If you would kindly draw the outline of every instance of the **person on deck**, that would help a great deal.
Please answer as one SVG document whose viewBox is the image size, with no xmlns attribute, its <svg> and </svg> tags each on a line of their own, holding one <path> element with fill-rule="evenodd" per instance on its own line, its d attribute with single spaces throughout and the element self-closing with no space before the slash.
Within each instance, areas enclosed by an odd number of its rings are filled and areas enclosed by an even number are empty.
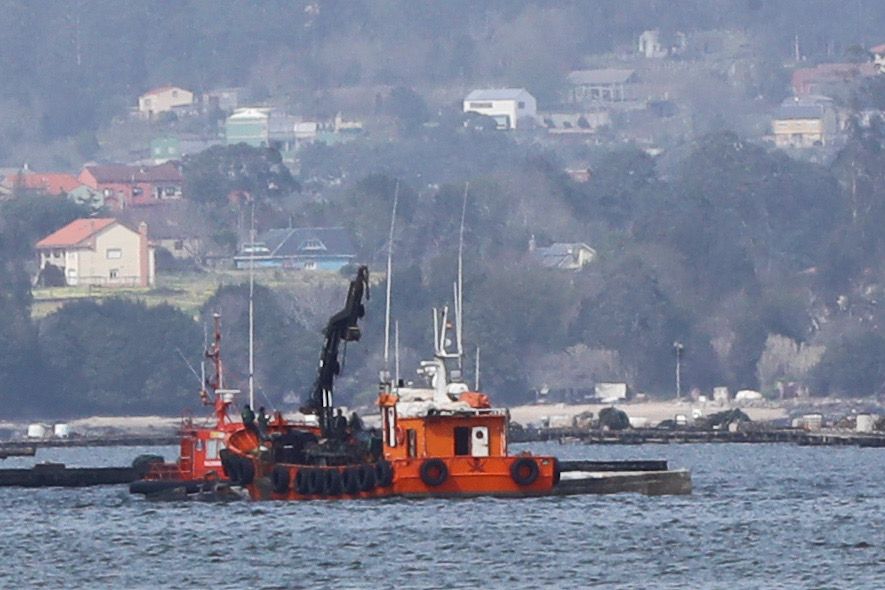
<svg viewBox="0 0 885 590">
<path fill-rule="evenodd" d="M 343 414 L 343 410 L 339 407 L 332 422 L 332 429 L 333 437 L 338 440 L 343 441 L 347 438 L 347 433 L 348 423 L 347 419 Z"/>
<path fill-rule="evenodd" d="M 355 410 L 351 415 L 349 422 L 349 426 L 351 431 L 354 435 L 363 430 L 363 424 L 362 420 Z"/>
<path fill-rule="evenodd" d="M 255 425 L 255 414 L 251 408 L 249 404 L 245 404 L 241 412 L 241 417 L 244 427 L 248 430 L 258 434 L 257 429 Z"/>
<path fill-rule="evenodd" d="M 260 406 L 258 412 L 257 419 L 259 436 L 261 440 L 266 440 L 268 433 L 268 426 L 270 419 L 265 410 L 264 406 Z"/>
</svg>

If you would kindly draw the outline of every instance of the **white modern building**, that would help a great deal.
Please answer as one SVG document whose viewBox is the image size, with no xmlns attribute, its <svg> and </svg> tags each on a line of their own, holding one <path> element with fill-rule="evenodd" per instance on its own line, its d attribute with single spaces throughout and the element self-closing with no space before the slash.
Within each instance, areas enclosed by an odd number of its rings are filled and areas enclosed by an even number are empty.
<svg viewBox="0 0 885 590">
<path fill-rule="evenodd" d="M 537 100 L 524 89 L 505 88 L 503 89 L 485 89 L 475 90 L 469 93 L 463 102 L 463 109 L 465 113 L 472 112 L 491 117 L 496 120 L 499 129 L 516 129 L 520 121 L 526 119 L 535 119 L 537 115 Z"/>
</svg>

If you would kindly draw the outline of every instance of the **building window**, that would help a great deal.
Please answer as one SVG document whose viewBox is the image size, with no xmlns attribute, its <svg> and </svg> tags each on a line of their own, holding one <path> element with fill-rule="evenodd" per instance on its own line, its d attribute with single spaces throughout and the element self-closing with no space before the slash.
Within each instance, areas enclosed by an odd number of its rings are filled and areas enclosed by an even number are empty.
<svg viewBox="0 0 885 590">
<path fill-rule="evenodd" d="M 118 248 L 110 248 L 106 250 L 106 259 L 118 259 L 122 258 L 122 250 Z"/>
<path fill-rule="evenodd" d="M 315 270 L 316 268 L 316 262 L 312 261 L 309 261 L 304 263 L 304 267 L 302 267 L 306 270 Z"/>
<path fill-rule="evenodd" d="M 488 109 L 493 108 L 493 103 L 489 102 L 473 102 L 469 104 L 469 108 L 478 109 Z"/>
<path fill-rule="evenodd" d="M 135 196 L 141 195 L 143 192 L 141 188 L 139 187 L 133 187 L 132 191 L 132 195 Z"/>
<path fill-rule="evenodd" d="M 302 244 L 301 249 L 306 250 L 325 250 L 326 248 L 322 241 L 315 239 L 308 239 Z"/>
<path fill-rule="evenodd" d="M 114 279 L 118 278 L 118 275 L 119 269 L 110 269 L 109 273 L 109 277 L 110 279 Z"/>
<path fill-rule="evenodd" d="M 177 191 L 176 192 L 176 187 L 172 186 L 168 186 L 163 189 L 163 194 L 166 196 L 171 197 L 176 195 Z"/>
<path fill-rule="evenodd" d="M 520 109 L 524 109 L 525 107 L 525 102 L 521 101 L 519 101 L 518 104 L 518 108 Z"/>
<path fill-rule="evenodd" d="M 67 273 L 68 277 L 76 277 L 77 275 L 77 270 L 73 268 L 69 268 L 71 269 L 67 269 Z"/>
<path fill-rule="evenodd" d="M 55 258 L 60 258 L 62 255 L 62 251 L 57 249 L 56 249 L 52 251 L 52 257 Z"/>
<path fill-rule="evenodd" d="M 174 250 L 179 251 L 183 250 L 184 248 L 183 240 L 175 240 L 173 246 Z"/>
</svg>

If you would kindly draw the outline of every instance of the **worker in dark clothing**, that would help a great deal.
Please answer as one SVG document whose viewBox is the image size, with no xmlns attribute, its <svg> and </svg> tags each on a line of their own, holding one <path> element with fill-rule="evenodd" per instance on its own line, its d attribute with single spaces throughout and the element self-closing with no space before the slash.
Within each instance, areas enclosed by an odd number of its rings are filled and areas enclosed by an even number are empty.
<svg viewBox="0 0 885 590">
<path fill-rule="evenodd" d="M 270 419 L 265 410 L 264 406 L 260 406 L 257 417 L 258 429 L 259 436 L 261 440 L 267 440 L 268 426 Z"/>
<path fill-rule="evenodd" d="M 373 461 L 378 461 L 382 455 L 383 449 L 383 439 L 377 428 L 372 428 L 370 432 L 369 447 L 369 454 Z"/>
<path fill-rule="evenodd" d="M 258 435 L 257 429 L 255 425 L 255 415 L 249 404 L 245 404 L 241 412 L 241 416 L 242 422 L 244 426 L 247 430 L 251 431 Z"/>
<path fill-rule="evenodd" d="M 355 410 L 351 415 L 349 422 L 351 433 L 355 434 L 363 430 L 363 423 L 361 419 Z"/>
<path fill-rule="evenodd" d="M 347 438 L 347 433 L 348 423 L 347 419 L 343 414 L 343 410 L 339 407 L 333 420 L 332 429 L 333 437 L 338 440 L 343 441 Z"/>
</svg>

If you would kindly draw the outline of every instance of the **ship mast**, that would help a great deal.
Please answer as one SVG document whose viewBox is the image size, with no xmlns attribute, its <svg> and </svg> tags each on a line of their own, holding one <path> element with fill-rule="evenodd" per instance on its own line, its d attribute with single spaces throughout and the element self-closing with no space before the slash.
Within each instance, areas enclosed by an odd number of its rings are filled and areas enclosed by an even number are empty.
<svg viewBox="0 0 885 590">
<path fill-rule="evenodd" d="M 251 204 L 250 251 L 249 262 L 249 333 L 248 339 L 249 347 L 249 373 L 248 380 L 249 400 L 250 408 L 254 408 L 254 263 L 255 241 L 255 209 L 253 200 Z"/>
<path fill-rule="evenodd" d="M 383 371 L 381 377 L 381 382 L 389 387 L 391 383 L 389 367 L 390 331 L 391 315 L 391 298 L 392 276 L 392 262 L 394 231 L 399 189 L 399 182 L 397 179 L 395 187 L 388 242 L 388 251 L 386 275 L 386 304 L 385 315 Z"/>
<path fill-rule="evenodd" d="M 462 205 L 459 233 L 458 264 L 458 272 L 455 297 L 456 335 L 458 362 L 459 369 L 462 369 L 463 359 L 462 323 L 463 287 L 463 250 L 466 210 L 469 187 L 469 181 L 465 183 Z"/>
</svg>

